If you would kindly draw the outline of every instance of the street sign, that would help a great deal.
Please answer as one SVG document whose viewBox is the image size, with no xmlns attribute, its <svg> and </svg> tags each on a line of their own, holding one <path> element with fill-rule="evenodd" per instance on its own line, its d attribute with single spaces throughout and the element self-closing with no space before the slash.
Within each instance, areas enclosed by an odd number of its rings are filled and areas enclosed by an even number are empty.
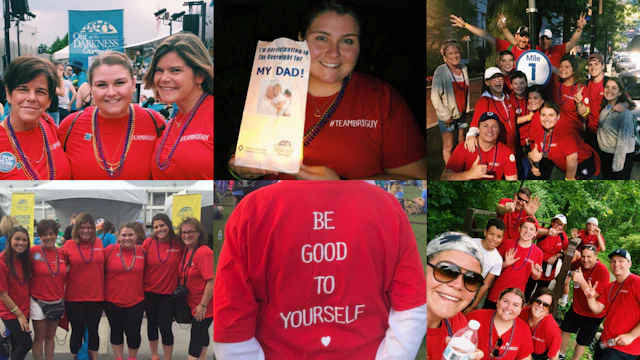
<svg viewBox="0 0 640 360">
<path fill-rule="evenodd" d="M 546 85 L 551 77 L 551 65 L 547 56 L 542 52 L 535 50 L 530 50 L 523 53 L 518 60 L 516 66 L 516 70 L 523 72 L 527 76 L 528 82 L 528 86 L 537 85 Z"/>
</svg>

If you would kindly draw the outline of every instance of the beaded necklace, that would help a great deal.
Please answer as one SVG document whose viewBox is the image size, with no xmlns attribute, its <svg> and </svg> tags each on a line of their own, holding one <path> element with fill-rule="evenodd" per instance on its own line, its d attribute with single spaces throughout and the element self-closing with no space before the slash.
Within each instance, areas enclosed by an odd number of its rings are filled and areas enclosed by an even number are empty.
<svg viewBox="0 0 640 360">
<path fill-rule="evenodd" d="M 195 116 L 198 109 L 208 95 L 205 91 L 202 94 L 196 102 L 195 105 L 189 112 L 186 116 L 186 119 L 181 129 L 177 138 L 165 160 L 161 162 L 160 158 L 161 154 L 170 132 L 173 125 L 174 120 L 177 114 L 169 120 L 169 124 L 167 129 L 165 130 L 159 146 L 156 151 L 155 161 L 156 165 L 161 170 L 166 170 L 169 166 L 173 155 L 184 133 L 192 120 Z"/>
<path fill-rule="evenodd" d="M 43 256 L 46 265 L 50 274 L 54 277 L 59 274 L 60 270 L 60 262 L 59 255 L 57 249 L 53 249 L 56 255 L 56 261 L 57 267 L 56 265 L 56 270 L 54 273 L 53 271 L 47 257 L 44 247 L 41 247 L 42 256 Z"/>
<path fill-rule="evenodd" d="M 30 162 L 24 153 L 20 145 L 14 130 L 11 124 L 9 115 L 6 120 L 6 124 L 5 129 L 14 154 L 20 155 L 17 161 L 19 166 L 22 170 L 28 180 L 40 180 L 36 171 L 31 167 Z M 56 175 L 55 172 L 55 165 L 52 152 L 49 145 L 45 130 L 41 122 L 39 120 L 38 124 L 42 137 L 46 155 L 47 176 L 48 180 L 54 180 Z"/>
<path fill-rule="evenodd" d="M 498 102 L 500 102 L 505 110 L 506 114 L 506 121 L 502 119 L 502 113 L 499 109 L 493 96 L 494 95 L 490 95 L 493 105 L 496 111 L 496 115 L 500 118 L 500 122 L 506 122 L 506 123 L 509 127 L 509 129 L 512 129 L 512 125 L 510 121 L 510 114 L 508 109 L 506 105 L 505 106 L 505 101 L 506 99 L 504 94 L 503 96 L 503 100 L 499 100 Z"/>
<path fill-rule="evenodd" d="M 549 151 L 550 153 L 553 137 L 554 133 L 552 128 L 549 138 L 549 142 L 547 147 L 547 137 L 548 133 L 549 132 L 545 131 L 542 145 L 542 151 L 543 157 L 547 158 Z"/>
<path fill-rule="evenodd" d="M 340 104 L 344 95 L 345 91 L 351 75 L 349 75 L 343 79 L 341 88 L 338 94 L 334 100 L 332 104 L 325 112 L 321 119 L 316 123 L 310 127 L 307 131 L 304 136 L 304 147 L 307 147 L 315 138 L 318 134 L 324 127 L 333 114 Z"/>
<path fill-rule="evenodd" d="M 173 242 L 170 238 L 169 242 L 169 248 L 167 257 L 163 261 L 160 255 L 160 250 L 159 245 L 160 241 L 159 238 L 156 242 L 157 254 L 159 262 L 163 264 L 166 263 L 171 255 L 172 244 Z"/>
<path fill-rule="evenodd" d="M 85 258 L 80 248 L 80 243 L 77 243 L 78 251 L 80 254 L 85 264 L 87 264 L 91 262 L 93 257 L 94 251 L 94 247 L 92 243 L 91 245 L 90 256 L 89 260 L 85 259 Z"/>
<path fill-rule="evenodd" d="M 515 263 L 511 265 L 513 269 L 517 271 L 523 268 L 527 263 L 532 251 L 533 245 L 534 247 L 533 242 L 529 248 L 529 249 L 528 253 L 521 266 L 517 267 L 516 269 L 515 264 Z M 515 250 L 517 248 L 518 242 L 519 241 L 516 241 L 513 249 Z"/>
<path fill-rule="evenodd" d="M 124 254 L 122 252 L 122 242 L 119 247 L 119 252 L 122 265 L 124 270 L 128 272 L 129 271 L 135 266 L 136 260 L 136 252 L 137 248 L 134 244 L 133 253 L 133 260 L 130 266 L 126 266 L 124 258 Z"/>
<path fill-rule="evenodd" d="M 443 319 L 446 327 L 447 329 L 448 336 L 451 337 L 453 336 L 453 332 L 452 327 L 448 320 L 447 319 Z"/>
<path fill-rule="evenodd" d="M 563 105 L 570 99 L 572 94 L 575 95 L 575 87 L 577 86 L 577 82 L 570 86 L 572 87 L 571 88 L 569 92 L 569 95 L 566 100 L 563 100 L 563 96 L 562 91 L 563 83 L 560 83 L 558 87 L 558 100 L 560 105 Z"/>
<path fill-rule="evenodd" d="M 91 124 L 92 130 L 92 142 L 94 154 L 99 166 L 110 175 L 109 176 L 113 178 L 119 177 L 124 169 L 124 163 L 131 145 L 135 128 L 135 112 L 131 103 L 129 106 L 129 118 L 127 126 L 127 135 L 125 144 L 119 161 L 113 163 L 107 161 L 105 155 L 101 140 L 100 139 L 100 132 L 98 118 L 98 107 L 96 106 L 93 111 Z"/>
<path fill-rule="evenodd" d="M 608 294 L 608 301 L 612 303 L 613 302 L 614 302 L 618 295 L 620 291 L 631 274 L 632 273 L 630 273 L 621 284 L 617 291 L 616 292 L 613 298 L 611 298 L 611 294 L 614 287 L 615 287 L 615 283 L 612 285 Z"/>
</svg>

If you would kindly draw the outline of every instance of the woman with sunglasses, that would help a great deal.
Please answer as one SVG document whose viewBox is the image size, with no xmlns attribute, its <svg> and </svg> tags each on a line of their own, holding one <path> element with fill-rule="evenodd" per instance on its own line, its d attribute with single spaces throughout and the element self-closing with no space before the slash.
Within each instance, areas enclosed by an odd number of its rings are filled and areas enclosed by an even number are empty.
<svg viewBox="0 0 640 360">
<path fill-rule="evenodd" d="M 427 359 L 436 360 L 441 359 L 447 343 L 447 338 L 451 338 L 457 331 L 467 326 L 468 322 L 462 312 L 471 302 L 484 281 L 482 274 L 483 254 L 478 244 L 465 234 L 454 232 L 446 232 L 431 240 L 427 245 Z M 473 360 L 483 358 L 485 353 L 477 350 L 472 356 Z M 481 326 L 479 333 L 485 332 L 486 328 Z"/>
<path fill-rule="evenodd" d="M 531 338 L 531 331 L 526 322 L 518 317 L 525 302 L 524 295 L 520 289 L 516 288 L 509 288 L 502 291 L 499 297 L 496 310 L 483 309 L 473 311 L 467 315 L 467 320 L 477 320 L 480 324 L 480 328 L 478 342 L 478 348 L 488 355 L 486 359 L 517 360 L 528 360 L 532 359 L 531 355 L 534 349 Z"/>
<path fill-rule="evenodd" d="M 604 319 L 606 313 L 595 314 L 589 308 L 585 294 L 581 289 L 587 287 L 589 282 L 597 286 L 595 287 L 596 291 L 601 292 L 609 282 L 609 272 L 606 266 L 598 260 L 596 246 L 588 244 L 583 247 L 581 254 L 581 258 L 572 262 L 571 267 L 571 274 L 574 289 L 573 294 L 573 302 L 561 325 L 562 335 L 562 342 L 560 350 L 561 357 L 564 357 L 571 338 L 572 333 L 576 334 L 576 343 L 573 355 L 573 360 L 579 360 L 587 347 L 589 347 L 593 340 L 600 325 Z M 560 303 L 566 306 L 570 285 L 570 281 L 568 278 L 565 282 L 564 294 Z"/>
<path fill-rule="evenodd" d="M 520 221 L 519 226 L 520 235 L 518 240 L 504 239 L 499 249 L 499 251 L 504 260 L 502 273 L 494 282 L 488 294 L 483 307 L 485 309 L 495 309 L 499 296 L 505 288 L 517 287 L 521 292 L 525 290 L 526 284 L 531 276 L 535 281 L 539 279 L 542 273 L 542 261 L 543 257 L 542 250 L 532 242 L 537 233 L 538 225 L 538 221 L 533 216 L 527 216 Z"/>
<path fill-rule="evenodd" d="M 561 332 L 556 321 L 550 313 L 551 309 L 555 308 L 555 300 L 553 297 L 553 291 L 545 287 L 539 287 L 530 299 L 529 306 L 525 306 L 519 316 L 522 320 L 526 321 L 531 330 L 533 342 L 533 348 L 532 360 L 558 360 L 561 341 Z"/>
</svg>

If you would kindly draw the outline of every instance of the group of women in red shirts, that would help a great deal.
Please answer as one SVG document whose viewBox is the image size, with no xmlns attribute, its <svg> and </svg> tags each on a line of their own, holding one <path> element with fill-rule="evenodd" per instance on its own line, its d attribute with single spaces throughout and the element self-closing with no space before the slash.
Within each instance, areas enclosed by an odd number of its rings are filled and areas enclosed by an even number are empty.
<svg viewBox="0 0 640 360">
<path fill-rule="evenodd" d="M 167 38 L 156 50 L 144 79 L 145 87 L 153 89 L 162 102 L 177 104 L 178 111 L 168 122 L 158 113 L 130 103 L 136 88 L 131 60 L 121 52 L 106 52 L 95 58 L 89 68 L 88 80 L 95 105 L 67 116 L 58 128 L 46 112 L 59 84 L 56 69 L 48 60 L 23 55 L 10 63 L 4 76 L 11 112 L 0 129 L 0 180 L 81 180 L 213 179 L 213 66 L 206 49 L 200 39 L 193 34 L 181 33 Z"/>
<path fill-rule="evenodd" d="M 119 243 L 103 248 L 101 240 L 96 235 L 95 221 L 89 213 L 80 213 L 76 219 L 72 232 L 72 240 L 65 242 L 63 248 L 56 248 L 57 224 L 52 220 L 42 220 L 37 226 L 43 245 L 30 248 L 27 229 L 17 226 L 12 228 L 7 237 L 7 247 L 0 257 L 0 317 L 9 331 L 13 345 L 11 359 L 23 359 L 33 346 L 34 359 L 42 359 L 43 347 L 47 360 L 53 359 L 55 346 L 54 337 L 56 328 L 64 312 L 71 326 L 70 351 L 75 358 L 82 344 L 85 326 L 88 330 L 88 346 L 90 358 L 97 359 L 99 346 L 98 326 L 104 309 L 111 329 L 110 339 L 116 359 L 124 359 L 124 334 L 127 338 L 128 358 L 135 359 L 141 343 L 140 330 L 144 311 L 148 320 L 148 334 L 153 360 L 158 359 L 158 328 L 161 334 L 165 359 L 170 359 L 173 351 L 173 335 L 171 329 L 173 318 L 173 293 L 179 283 L 185 285 L 188 291 L 186 298 L 192 317 L 191 338 L 189 349 L 189 359 L 205 359 L 210 336 L 208 330 L 213 320 L 213 252 L 206 244 L 206 235 L 200 222 L 194 218 L 184 218 L 178 228 L 178 236 L 174 232 L 171 220 L 164 214 L 155 215 L 152 222 L 154 234 L 141 245 L 136 245 L 136 232 L 134 223 L 123 224 L 118 232 Z M 29 319 L 33 320 L 35 335 L 33 343 L 29 332 Z"/>
</svg>

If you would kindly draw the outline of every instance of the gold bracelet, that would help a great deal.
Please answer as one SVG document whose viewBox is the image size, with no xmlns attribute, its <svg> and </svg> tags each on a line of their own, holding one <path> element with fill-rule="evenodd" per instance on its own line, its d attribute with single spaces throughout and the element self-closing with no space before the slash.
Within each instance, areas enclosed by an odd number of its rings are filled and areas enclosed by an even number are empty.
<svg viewBox="0 0 640 360">
<path fill-rule="evenodd" d="M 468 24 L 469 23 L 465 23 L 464 27 L 462 27 L 466 29 Z"/>
</svg>

